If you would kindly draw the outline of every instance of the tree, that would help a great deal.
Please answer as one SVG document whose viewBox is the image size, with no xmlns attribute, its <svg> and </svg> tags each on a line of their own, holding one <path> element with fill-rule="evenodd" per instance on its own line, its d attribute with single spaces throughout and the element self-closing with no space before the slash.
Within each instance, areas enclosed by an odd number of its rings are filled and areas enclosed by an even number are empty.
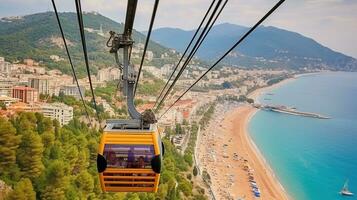
<svg viewBox="0 0 357 200">
<path fill-rule="evenodd" d="M 48 149 L 53 145 L 55 140 L 55 136 L 53 132 L 44 132 L 41 136 L 42 142 L 45 148 Z"/>
<path fill-rule="evenodd" d="M 64 177 L 66 176 L 68 168 L 68 164 L 60 160 L 55 160 L 51 162 L 46 170 L 46 181 L 52 185 L 56 187 L 60 187 L 62 186 L 64 181 Z"/>
<path fill-rule="evenodd" d="M 84 158 L 79 158 L 78 153 L 78 148 L 74 145 L 69 146 L 71 147 L 66 147 L 65 156 L 64 154 L 66 162 L 70 165 L 70 168 L 74 168 L 75 163 L 76 165 L 77 159 L 82 159 Z"/>
<path fill-rule="evenodd" d="M 185 196 L 189 196 L 192 195 L 192 186 L 190 182 L 183 178 L 182 178 L 180 182 L 179 180 L 178 190 L 182 191 L 185 195 Z"/>
<path fill-rule="evenodd" d="M 36 194 L 34 190 L 31 182 L 30 179 L 26 178 L 25 178 L 23 179 L 22 179 L 15 185 L 14 190 L 9 193 L 6 199 L 9 200 L 20 200 L 18 199 L 25 200 L 35 200 L 36 198 Z"/>
<path fill-rule="evenodd" d="M 39 135 L 32 131 L 29 131 L 22 136 L 22 140 L 20 144 L 17 156 L 17 160 L 20 168 L 23 173 L 24 171 L 24 177 L 33 178 L 35 178 L 39 176 L 44 168 L 42 161 L 43 145 L 41 139 Z"/>
<path fill-rule="evenodd" d="M 228 89 L 232 88 L 232 84 L 230 82 L 226 81 L 225 80 L 222 84 L 222 86 L 224 89 Z"/>
<path fill-rule="evenodd" d="M 72 170 L 72 173 L 76 174 L 84 170 L 88 167 L 89 163 L 88 158 L 89 156 L 86 150 L 83 150 L 78 152 L 78 157 L 76 162 Z"/>
<path fill-rule="evenodd" d="M 198 168 L 195 166 L 194 165 L 193 171 L 193 175 L 196 176 L 198 175 Z"/>
<path fill-rule="evenodd" d="M 194 198 L 192 199 L 199 200 L 205 200 L 208 198 L 201 194 L 198 195 L 194 195 Z"/>
<path fill-rule="evenodd" d="M 40 135 L 41 134 L 47 131 L 48 133 L 48 131 L 52 131 L 53 127 L 53 123 L 51 119 L 43 116 L 43 114 L 39 113 L 35 113 L 35 115 L 37 119 L 37 131 Z"/>
<path fill-rule="evenodd" d="M 92 177 L 87 171 L 83 171 L 77 176 L 76 180 L 76 184 L 78 188 L 82 191 L 84 195 L 87 195 L 93 191 L 94 187 L 94 182 Z"/>
<path fill-rule="evenodd" d="M 249 98 L 246 100 L 249 104 L 253 104 L 254 103 L 254 99 Z"/>
<path fill-rule="evenodd" d="M 176 126 L 175 130 L 176 134 L 183 134 L 183 130 L 181 126 L 181 124 L 177 123 Z"/>
<path fill-rule="evenodd" d="M 65 190 L 70 187 L 69 186 L 69 182 L 66 178 L 69 171 L 69 167 L 67 163 L 61 160 L 53 160 L 55 161 L 50 162 L 46 169 L 44 179 L 44 188 L 42 191 L 41 195 L 41 199 L 50 200 L 62 200 L 66 199 L 65 194 Z"/>
<path fill-rule="evenodd" d="M 88 151 L 89 149 L 89 160 L 91 163 L 92 164 L 96 164 L 97 151 L 98 145 L 96 140 L 92 138 L 92 139 L 89 140 L 87 146 Z"/>
<path fill-rule="evenodd" d="M 41 195 L 41 199 L 46 200 L 64 200 L 66 199 L 65 194 L 63 188 L 59 188 L 52 186 L 47 186 L 46 188 Z"/>
<path fill-rule="evenodd" d="M 165 198 L 167 195 L 168 189 L 168 185 L 165 183 L 161 183 L 159 186 L 158 193 L 155 195 L 159 198 L 157 199 L 165 199 Z"/>
<path fill-rule="evenodd" d="M 50 147 L 49 158 L 53 160 L 58 159 L 63 156 L 61 155 L 63 154 L 61 150 L 62 150 L 62 147 L 60 142 L 59 141 L 55 141 L 54 143 L 55 144 Z"/>
<path fill-rule="evenodd" d="M 16 130 L 12 125 L 12 124 L 5 119 L 1 117 L 0 118 L 0 174 L 1 174 L 6 171 L 14 165 L 16 161 L 16 151 L 19 145 L 20 141 L 20 136 L 16 136 Z"/>
<path fill-rule="evenodd" d="M 0 102 L 0 110 L 7 110 L 6 105 L 4 102 Z"/>
<path fill-rule="evenodd" d="M 19 118 L 18 116 L 14 125 L 14 126 L 18 126 L 16 128 L 18 132 L 18 134 L 23 134 L 27 132 L 28 131 L 36 131 L 36 121 L 37 121 L 36 117 L 34 113 L 26 112 L 22 112 L 24 113 L 20 113 Z"/>
<path fill-rule="evenodd" d="M 187 179 L 190 180 L 192 179 L 192 174 L 187 174 Z"/>
<path fill-rule="evenodd" d="M 184 158 L 184 160 L 190 165 L 188 166 L 192 166 L 193 162 L 193 158 L 191 154 L 189 153 L 185 153 Z"/>
<path fill-rule="evenodd" d="M 244 95 L 240 95 L 238 99 L 239 101 L 243 102 L 247 100 L 247 97 Z"/>
<path fill-rule="evenodd" d="M 128 200 L 140 200 L 139 195 L 136 193 L 129 193 L 127 194 L 125 199 Z"/>
<path fill-rule="evenodd" d="M 59 129 L 60 131 L 60 122 L 59 124 L 58 120 L 54 119 L 53 122 L 54 129 L 56 138 L 59 138 L 60 133 Z"/>
</svg>

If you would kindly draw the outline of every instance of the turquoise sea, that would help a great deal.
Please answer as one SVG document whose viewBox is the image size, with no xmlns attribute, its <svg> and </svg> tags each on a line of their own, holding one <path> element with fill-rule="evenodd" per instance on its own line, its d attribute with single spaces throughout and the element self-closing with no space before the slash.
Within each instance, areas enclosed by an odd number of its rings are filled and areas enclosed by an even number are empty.
<svg viewBox="0 0 357 200">
<path fill-rule="evenodd" d="M 297 200 L 330 200 L 357 199 L 357 73 L 349 73 L 335 72 L 302 76 L 295 80 L 270 91 L 273 95 L 266 93 L 260 97 L 260 102 L 264 104 L 277 104 L 295 107 L 299 110 L 319 113 L 333 118 L 331 119 L 321 119 L 309 118 L 265 111 L 259 111 L 252 119 L 249 125 L 249 131 L 253 140 L 290 196 Z M 355 193 L 355 197 L 343 197 L 338 194 L 346 179 L 349 179 L 349 189 Z"/>
</svg>

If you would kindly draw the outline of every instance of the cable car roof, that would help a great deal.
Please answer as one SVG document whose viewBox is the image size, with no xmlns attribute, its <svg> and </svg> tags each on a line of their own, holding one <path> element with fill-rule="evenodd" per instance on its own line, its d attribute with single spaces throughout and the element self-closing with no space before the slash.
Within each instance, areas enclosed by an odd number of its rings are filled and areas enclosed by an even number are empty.
<svg viewBox="0 0 357 200">
<path fill-rule="evenodd" d="M 157 126 L 156 124 L 150 124 L 146 126 L 141 126 L 141 124 L 140 120 L 107 120 L 106 126 L 104 130 L 104 132 L 110 133 L 111 132 L 123 132 L 138 133 L 136 132 L 145 133 L 149 133 L 158 131 Z"/>
</svg>

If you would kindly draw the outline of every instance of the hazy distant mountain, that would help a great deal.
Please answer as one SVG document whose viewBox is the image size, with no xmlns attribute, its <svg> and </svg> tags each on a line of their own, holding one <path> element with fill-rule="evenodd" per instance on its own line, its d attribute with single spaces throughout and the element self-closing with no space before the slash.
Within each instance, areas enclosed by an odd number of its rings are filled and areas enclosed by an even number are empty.
<svg viewBox="0 0 357 200">
<path fill-rule="evenodd" d="M 0 18 L 0 55 L 10 61 L 21 60 L 25 58 L 32 58 L 38 61 L 43 61 L 46 66 L 52 68 L 57 68 L 69 74 L 70 70 L 65 52 L 62 45 L 62 40 L 54 13 L 52 12 L 46 12 L 19 17 Z M 105 46 L 106 42 L 109 37 L 108 31 L 113 30 L 120 33 L 123 28 L 123 24 L 114 21 L 97 13 L 84 13 L 84 19 L 85 31 L 91 68 L 95 72 L 98 67 L 114 65 L 114 56 L 109 54 L 109 48 Z M 70 47 L 70 51 L 78 69 L 83 74 L 85 74 L 82 49 L 79 32 L 76 13 L 59 13 L 67 40 Z M 168 52 L 168 49 L 154 42 L 151 42 L 149 48 L 153 53 L 159 57 L 163 53 Z M 146 36 L 134 30 L 133 37 L 136 43 L 144 43 Z M 50 58 L 51 55 L 58 55 L 66 59 L 61 62 L 53 62 Z M 133 58 L 134 62 L 140 60 Z M 98 30 L 102 27 L 102 33 Z"/>
<path fill-rule="evenodd" d="M 261 26 L 246 39 L 234 52 L 230 54 L 224 62 L 236 65 L 248 67 L 253 66 L 300 68 L 308 67 L 309 68 L 322 68 L 336 70 L 357 71 L 357 61 L 353 58 L 325 47 L 315 41 L 300 34 L 270 26 Z M 237 41 L 248 29 L 247 27 L 226 23 L 214 26 L 197 54 L 200 58 L 208 60 L 213 60 L 217 58 L 221 55 Z M 175 28 L 161 28 L 153 31 L 152 39 L 165 46 L 176 49 L 183 52 L 195 31 L 195 30 L 187 31 Z"/>
</svg>

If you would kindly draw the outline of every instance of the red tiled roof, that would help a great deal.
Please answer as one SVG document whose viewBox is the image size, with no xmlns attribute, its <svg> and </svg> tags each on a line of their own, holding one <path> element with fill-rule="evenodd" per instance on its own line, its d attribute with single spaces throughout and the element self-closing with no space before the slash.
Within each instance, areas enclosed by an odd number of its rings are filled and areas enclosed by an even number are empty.
<svg viewBox="0 0 357 200">
<path fill-rule="evenodd" d="M 23 90 L 27 90 L 31 91 L 36 90 L 34 88 L 23 86 L 16 86 L 12 89 Z"/>
</svg>

